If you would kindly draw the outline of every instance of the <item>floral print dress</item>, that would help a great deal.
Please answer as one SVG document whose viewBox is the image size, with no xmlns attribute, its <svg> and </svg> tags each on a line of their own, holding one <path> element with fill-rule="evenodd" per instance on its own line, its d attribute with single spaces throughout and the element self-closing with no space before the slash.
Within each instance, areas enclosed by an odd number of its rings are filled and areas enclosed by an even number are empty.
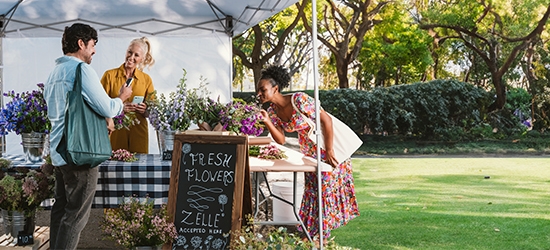
<svg viewBox="0 0 550 250">
<path fill-rule="evenodd" d="M 359 215 L 353 180 L 351 160 L 348 159 L 330 172 L 321 172 L 322 176 L 323 232 L 324 239 L 328 239 L 331 230 L 347 224 L 347 222 Z M 309 233 L 313 237 L 319 234 L 317 187 L 317 172 L 305 172 L 305 176 L 304 193 L 299 214 Z M 277 115 L 273 103 L 267 110 L 274 125 L 279 125 L 287 132 L 297 132 L 301 151 L 303 154 L 316 158 L 316 144 L 307 136 L 310 129 L 309 124 L 303 119 L 301 114 L 294 109 L 290 120 L 287 122 L 282 121 Z M 302 113 L 315 121 L 315 110 L 314 99 L 305 93 L 297 92 L 292 97 L 297 108 Z M 321 148 L 321 158 L 325 159 L 325 151 Z"/>
</svg>

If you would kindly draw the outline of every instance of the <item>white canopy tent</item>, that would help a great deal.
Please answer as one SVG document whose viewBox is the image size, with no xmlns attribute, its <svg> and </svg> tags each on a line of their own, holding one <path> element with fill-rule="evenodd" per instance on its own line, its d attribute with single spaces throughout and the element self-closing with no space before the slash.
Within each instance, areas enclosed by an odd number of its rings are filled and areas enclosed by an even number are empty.
<svg viewBox="0 0 550 250">
<path fill-rule="evenodd" d="M 198 87 L 200 77 L 206 78 L 213 98 L 219 97 L 223 101 L 229 101 L 232 95 L 232 36 L 240 33 L 298 1 L 294 0 L 128 0 L 0 0 L 0 81 L 3 92 L 14 90 L 18 92 L 35 89 L 37 83 L 45 82 L 54 65 L 54 60 L 62 55 L 60 42 L 64 28 L 76 22 L 87 23 L 99 31 L 99 41 L 91 64 L 100 77 L 106 69 L 118 67 L 123 63 L 126 49 L 131 40 L 145 35 L 151 40 L 156 64 L 149 70 L 145 70 L 152 78 L 157 92 L 166 93 L 174 90 L 183 74 L 182 68 L 187 71 L 187 82 L 189 87 Z M 11 132 L 6 136 L 4 152 L 8 154 L 21 154 L 20 137 Z M 155 133 L 150 133 L 149 151 L 153 153 L 158 152 L 158 148 Z"/>
<path fill-rule="evenodd" d="M 49 73 L 54 67 L 54 60 L 62 54 L 60 42 L 64 27 L 76 22 L 87 23 L 98 30 L 99 39 L 92 65 L 100 77 L 105 70 L 120 66 L 124 59 L 125 50 L 131 39 L 143 36 L 150 37 L 156 62 L 151 71 L 146 71 L 152 78 L 156 89 L 161 93 L 172 92 L 182 75 L 182 68 L 187 69 L 188 87 L 197 87 L 201 76 L 208 80 L 210 92 L 224 101 L 230 100 L 232 89 L 232 36 L 242 32 L 297 2 L 297 0 L 106 0 L 0 0 L 0 89 L 2 93 L 9 90 L 22 91 L 35 89 L 37 83 L 46 81 Z M 0 151 L 9 154 L 21 154 L 20 139 L 12 133 L 6 137 L 1 146 L 6 148 Z M 313 49 L 315 99 L 318 100 L 318 41 L 314 38 Z M 149 150 L 154 153 L 158 149 L 154 133 L 150 133 Z M 318 166 L 318 203 L 322 207 L 320 170 Z M 322 210 L 319 208 L 319 228 L 322 228 Z M 316 0 L 312 0 L 312 11 L 316 13 Z M 317 25 L 313 25 L 313 37 L 317 37 Z M 312 23 L 317 24 L 317 17 L 313 13 Z M 316 101 L 316 112 L 319 113 L 319 101 Z M 315 126 L 320 128 L 319 114 Z M 320 236 L 321 249 L 323 249 L 323 240 Z M 317 152 L 319 162 L 320 148 Z"/>
</svg>

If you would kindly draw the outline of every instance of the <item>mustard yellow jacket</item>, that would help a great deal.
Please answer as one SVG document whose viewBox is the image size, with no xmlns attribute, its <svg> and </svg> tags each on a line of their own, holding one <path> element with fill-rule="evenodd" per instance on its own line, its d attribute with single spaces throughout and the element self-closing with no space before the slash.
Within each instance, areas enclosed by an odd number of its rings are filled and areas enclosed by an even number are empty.
<svg viewBox="0 0 550 250">
<path fill-rule="evenodd" d="M 114 150 L 121 149 L 125 149 L 131 152 L 142 153 L 148 153 L 148 123 L 145 116 L 136 112 L 136 115 L 140 122 L 139 124 L 130 127 L 130 130 L 125 129 L 121 129 L 113 132 L 110 138 L 113 151 Z M 118 96 L 121 87 L 126 81 L 126 77 L 124 69 L 124 63 L 118 68 L 110 69 L 105 72 L 101 78 L 101 82 L 108 95 L 113 98 Z M 138 69 L 136 69 L 134 73 L 134 77 L 131 87 L 132 85 L 133 94 L 126 102 L 131 102 L 135 96 L 140 96 L 145 97 L 153 93 L 154 87 L 150 76 Z"/>
</svg>

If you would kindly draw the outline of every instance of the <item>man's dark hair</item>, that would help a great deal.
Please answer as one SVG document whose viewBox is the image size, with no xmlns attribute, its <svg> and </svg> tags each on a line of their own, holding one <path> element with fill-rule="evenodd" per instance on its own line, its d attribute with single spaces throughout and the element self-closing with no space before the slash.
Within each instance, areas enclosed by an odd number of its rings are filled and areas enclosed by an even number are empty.
<svg viewBox="0 0 550 250">
<path fill-rule="evenodd" d="M 97 45 L 98 38 L 97 31 L 89 25 L 80 23 L 74 23 L 73 25 L 65 27 L 62 39 L 62 49 L 64 54 L 73 53 L 77 52 L 79 49 L 78 41 L 81 40 L 86 44 L 93 38 Z"/>
</svg>

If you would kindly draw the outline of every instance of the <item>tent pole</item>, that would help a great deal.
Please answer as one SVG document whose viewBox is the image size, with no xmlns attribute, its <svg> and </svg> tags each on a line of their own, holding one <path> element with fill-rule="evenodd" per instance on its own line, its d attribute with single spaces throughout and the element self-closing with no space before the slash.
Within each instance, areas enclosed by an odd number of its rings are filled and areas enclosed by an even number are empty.
<svg viewBox="0 0 550 250">
<path fill-rule="evenodd" d="M 315 133 L 316 135 L 316 141 L 319 142 L 322 131 L 321 132 L 320 117 L 320 106 L 318 86 L 319 78 L 318 66 L 319 62 L 318 55 L 317 23 L 317 11 L 316 0 L 312 0 L 312 32 L 313 70 L 314 93 L 315 103 L 315 108 L 316 118 L 315 116 L 316 129 Z M 322 193 L 321 158 L 321 147 L 318 146 L 316 149 L 317 161 L 317 181 L 318 215 L 318 219 L 319 227 L 318 225 L 319 237 L 319 249 L 323 250 L 323 210 Z"/>
<path fill-rule="evenodd" d="M 0 108 L 4 108 L 3 97 L 4 88 L 3 73 L 3 34 L 0 34 Z M 6 142 L 5 135 L 1 135 L 0 142 L 0 156 L 4 156 L 2 155 L 6 152 L 6 148 L 5 146 Z"/>
</svg>

